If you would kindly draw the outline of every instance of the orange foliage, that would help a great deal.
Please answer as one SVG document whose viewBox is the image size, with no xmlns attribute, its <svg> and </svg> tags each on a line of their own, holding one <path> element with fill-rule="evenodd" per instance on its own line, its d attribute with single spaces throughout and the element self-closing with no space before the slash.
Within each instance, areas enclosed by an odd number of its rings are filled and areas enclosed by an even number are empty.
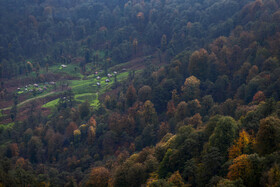
<svg viewBox="0 0 280 187">
<path fill-rule="evenodd" d="M 202 124 L 202 118 L 200 114 L 198 113 L 195 114 L 195 115 L 189 118 L 187 118 L 185 122 L 189 125 L 190 125 L 195 128 L 201 128 Z"/>
<path fill-rule="evenodd" d="M 248 155 L 244 154 L 238 157 L 233 160 L 233 164 L 229 167 L 229 171 L 227 175 L 227 177 L 231 180 L 235 180 L 239 178 L 245 178 L 251 174 L 252 170 L 252 164 L 248 159 Z"/>
<path fill-rule="evenodd" d="M 192 28 L 192 24 L 193 23 L 189 22 L 187 24 L 187 29 L 188 29 Z"/>
<path fill-rule="evenodd" d="M 95 127 L 96 127 L 97 124 L 96 121 L 93 116 L 92 116 L 89 121 L 89 125 Z"/>
<path fill-rule="evenodd" d="M 142 20 L 143 22 L 144 18 L 144 13 L 143 12 L 139 12 L 137 15 L 137 19 L 140 20 Z"/>
<path fill-rule="evenodd" d="M 263 92 L 262 91 L 258 91 L 254 96 L 253 98 L 253 102 L 256 103 L 260 103 L 261 101 L 265 101 L 266 98 Z"/>
<path fill-rule="evenodd" d="M 109 126 L 110 130 L 111 130 L 119 134 L 120 134 L 124 131 L 125 131 L 129 134 L 134 133 L 135 123 L 134 119 L 129 116 L 125 115 L 123 115 L 123 116 L 117 113 L 113 113 L 109 118 Z"/>
<path fill-rule="evenodd" d="M 10 147 L 11 155 L 12 157 L 17 156 L 19 156 L 19 149 L 17 143 L 12 143 L 11 145 L 10 143 L 9 149 Z"/>
<path fill-rule="evenodd" d="M 111 178 L 108 169 L 107 169 L 103 167 L 96 167 L 91 170 L 90 176 L 86 184 L 86 186 L 99 187 L 107 187 L 109 182 Z"/>
</svg>

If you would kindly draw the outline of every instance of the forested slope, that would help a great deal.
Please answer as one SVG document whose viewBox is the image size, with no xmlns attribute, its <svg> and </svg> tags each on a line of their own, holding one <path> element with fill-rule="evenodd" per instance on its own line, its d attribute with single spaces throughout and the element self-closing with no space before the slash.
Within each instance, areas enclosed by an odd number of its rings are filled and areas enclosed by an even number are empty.
<svg viewBox="0 0 280 187">
<path fill-rule="evenodd" d="M 28 120 L 16 121 L 14 127 L 1 129 L 0 139 L 1 143 L 0 185 L 9 186 L 25 185 L 60 186 L 234 186 L 278 186 L 280 182 L 279 168 L 280 162 L 279 148 L 280 144 L 280 66 L 279 62 L 280 54 L 280 2 L 275 0 L 255 1 L 235 1 L 231 0 L 217 1 L 166 0 L 136 1 L 77 1 L 7 1 L 1 0 L 1 7 L 1 28 L 0 38 L 1 76 L 2 81 L 28 75 L 32 71 L 26 61 L 30 60 L 42 67 L 62 63 L 69 64 L 78 63 L 81 68 L 86 65 L 99 63 L 97 69 L 112 66 L 138 58 L 146 57 L 145 68 L 137 72 L 130 73 L 128 79 L 100 97 L 101 105 L 98 109 L 91 108 L 87 101 L 81 104 L 70 104 L 61 99 L 56 109 L 48 116 L 42 116 L 40 112 L 30 108 Z M 148 59 L 155 55 L 162 66 L 155 65 Z M 67 91 L 65 96 L 73 100 L 73 92 Z M 102 61 L 96 59 L 101 52 L 104 56 Z M 1 92 L 5 89 L 2 83 Z"/>
</svg>

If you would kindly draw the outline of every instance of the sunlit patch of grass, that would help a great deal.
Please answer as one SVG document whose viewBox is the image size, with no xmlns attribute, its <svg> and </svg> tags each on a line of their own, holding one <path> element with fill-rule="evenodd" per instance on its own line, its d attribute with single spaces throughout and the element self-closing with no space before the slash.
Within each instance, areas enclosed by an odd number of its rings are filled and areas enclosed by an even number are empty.
<svg viewBox="0 0 280 187">
<path fill-rule="evenodd" d="M 93 108 L 98 108 L 100 104 L 98 98 L 98 93 L 83 93 L 85 94 L 81 94 L 75 95 L 75 100 L 79 102 L 83 102 L 87 100 L 89 100 L 87 101 L 91 104 L 89 105 L 95 107 Z"/>
<path fill-rule="evenodd" d="M 43 105 L 42 106 L 42 107 L 47 108 L 55 108 L 57 106 L 59 99 L 60 98 L 53 100 Z"/>
</svg>

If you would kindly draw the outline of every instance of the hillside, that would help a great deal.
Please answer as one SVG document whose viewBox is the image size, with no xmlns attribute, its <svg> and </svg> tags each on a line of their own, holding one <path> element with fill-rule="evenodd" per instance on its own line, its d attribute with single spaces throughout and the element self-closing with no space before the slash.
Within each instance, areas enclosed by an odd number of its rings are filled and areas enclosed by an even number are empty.
<svg viewBox="0 0 280 187">
<path fill-rule="evenodd" d="M 171 0 L 24 0 L 20 1 L 2 0 L 0 4 L 0 137 L 0 186 L 177 186 L 279 186 L 280 182 L 280 61 L 280 2 L 275 0 L 240 1 L 236 0 Z"/>
</svg>

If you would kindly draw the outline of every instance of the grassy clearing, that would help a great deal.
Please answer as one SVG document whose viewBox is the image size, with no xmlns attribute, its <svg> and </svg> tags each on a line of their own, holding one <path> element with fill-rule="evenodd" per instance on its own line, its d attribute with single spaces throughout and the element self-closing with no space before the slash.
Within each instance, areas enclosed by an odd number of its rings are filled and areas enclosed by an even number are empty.
<svg viewBox="0 0 280 187">
<path fill-rule="evenodd" d="M 71 80 L 69 81 L 69 85 L 72 89 L 73 92 L 75 96 L 76 101 L 81 103 L 87 100 L 90 104 L 92 106 L 97 109 L 100 105 L 98 97 L 99 94 L 102 94 L 108 91 L 114 83 L 114 77 L 110 78 L 110 82 L 106 83 L 106 79 L 108 79 L 107 77 L 103 77 L 99 80 L 96 79 L 96 76 L 92 77 L 91 75 L 92 78 L 85 80 Z M 51 108 L 55 108 L 58 103 L 59 99 L 55 99 L 55 100 L 49 102 L 43 105 L 42 107 Z M 129 73 L 128 72 L 124 72 L 117 75 L 117 81 L 120 81 L 119 82 L 124 80 L 128 77 Z M 102 85 L 101 86 L 97 86 L 97 82 L 98 82 Z"/>
</svg>

